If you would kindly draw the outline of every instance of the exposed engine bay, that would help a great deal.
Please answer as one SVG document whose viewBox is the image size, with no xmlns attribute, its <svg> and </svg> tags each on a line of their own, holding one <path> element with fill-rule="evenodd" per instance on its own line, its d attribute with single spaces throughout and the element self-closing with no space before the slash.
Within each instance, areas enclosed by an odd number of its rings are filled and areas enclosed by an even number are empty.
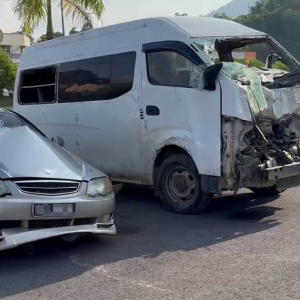
<svg viewBox="0 0 300 300">
<path fill-rule="evenodd" d="M 300 115 L 294 114 L 287 118 L 276 119 L 263 115 L 255 115 L 253 124 L 239 119 L 224 116 L 222 121 L 223 135 L 223 180 L 222 185 L 224 189 L 228 189 L 236 191 L 243 187 L 249 187 L 266 188 L 277 184 L 276 180 L 269 180 L 264 172 L 265 170 L 300 163 Z"/>
<path fill-rule="evenodd" d="M 277 179 L 288 178 L 289 174 L 283 175 L 287 177 L 278 176 L 272 179 L 268 178 L 268 170 L 273 169 L 275 173 L 283 170 L 279 167 L 286 166 L 297 168 L 290 172 L 291 177 L 296 176 L 299 167 L 295 164 L 300 163 L 300 85 L 296 83 L 294 87 L 274 88 L 277 79 L 287 78 L 286 74 L 279 70 L 273 70 L 261 72 L 261 69 L 253 69 L 261 81 L 260 86 L 264 103 L 259 102 L 259 92 L 251 88 L 247 78 L 240 78 L 237 83 L 243 88 L 248 90 L 249 99 L 249 103 L 253 118 L 253 122 L 251 123 L 231 118 L 223 117 L 223 144 L 228 150 L 228 142 L 233 149 L 229 149 L 237 156 L 232 157 L 235 162 L 225 162 L 225 167 L 227 163 L 234 165 L 234 169 L 230 170 L 229 180 L 222 183 L 224 187 L 236 191 L 243 187 L 264 188 L 279 184 Z M 285 181 L 282 187 L 284 189 L 289 187 Z M 255 104 L 251 103 L 251 96 L 254 96 Z M 230 136 L 237 141 L 234 142 L 230 141 Z M 279 77 L 274 80 L 274 73 Z M 226 154 L 222 159 L 226 161 Z M 280 72 L 282 76 L 278 76 Z"/>
<path fill-rule="evenodd" d="M 217 57 L 217 62 L 223 62 L 222 72 L 240 87 L 240 100 L 247 98 L 252 117 L 252 122 L 222 114 L 222 189 L 237 191 L 243 187 L 254 188 L 265 188 L 276 186 L 279 191 L 291 187 L 300 185 L 300 70 L 299 63 L 282 47 L 275 41 L 269 38 L 214 38 L 203 40 L 196 40 L 196 45 L 212 59 Z M 257 55 L 259 64 L 264 62 L 264 67 L 250 66 L 235 60 L 233 50 L 238 57 L 240 52 L 251 51 Z M 276 65 L 277 61 L 281 63 Z"/>
</svg>

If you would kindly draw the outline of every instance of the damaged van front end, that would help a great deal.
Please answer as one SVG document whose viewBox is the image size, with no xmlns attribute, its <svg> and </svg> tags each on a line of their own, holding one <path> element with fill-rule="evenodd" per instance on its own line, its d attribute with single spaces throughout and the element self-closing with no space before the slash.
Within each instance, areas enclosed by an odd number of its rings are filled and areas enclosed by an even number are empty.
<svg viewBox="0 0 300 300">
<path fill-rule="evenodd" d="M 261 37 L 237 37 L 194 39 L 194 44 L 212 60 L 223 63 L 222 74 L 219 79 L 222 90 L 222 170 L 221 189 L 226 190 L 232 190 L 236 192 L 242 188 L 249 188 L 255 191 L 278 192 L 300 185 L 300 74 L 299 63 L 281 46 L 268 36 Z M 247 54 L 255 58 L 255 65 L 251 59 L 247 60 Z M 245 57 L 244 61 L 241 57 Z"/>
</svg>

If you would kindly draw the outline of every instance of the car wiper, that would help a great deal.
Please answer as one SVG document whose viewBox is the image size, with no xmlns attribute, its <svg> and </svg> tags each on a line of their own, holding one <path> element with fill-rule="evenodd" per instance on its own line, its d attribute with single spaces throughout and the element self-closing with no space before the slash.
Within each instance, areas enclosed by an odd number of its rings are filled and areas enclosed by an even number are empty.
<svg viewBox="0 0 300 300">
<path fill-rule="evenodd" d="M 289 73 L 272 83 L 267 85 L 268 88 L 273 89 L 288 87 L 290 87 L 300 82 L 300 68 Z"/>
</svg>

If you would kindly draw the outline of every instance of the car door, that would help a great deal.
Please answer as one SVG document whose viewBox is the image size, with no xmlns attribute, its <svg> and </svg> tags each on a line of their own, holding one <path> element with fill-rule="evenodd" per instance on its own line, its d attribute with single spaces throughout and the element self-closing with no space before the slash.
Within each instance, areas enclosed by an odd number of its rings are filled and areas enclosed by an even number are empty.
<svg viewBox="0 0 300 300">
<path fill-rule="evenodd" d="M 176 145 L 187 151 L 193 158 L 198 168 L 199 173 L 204 175 L 221 176 L 221 100 L 220 87 L 217 83 L 215 91 L 199 90 L 191 87 L 191 75 L 202 71 L 196 66 L 204 64 L 199 56 L 188 46 L 181 42 L 160 42 L 144 45 L 144 70 L 142 78 L 142 110 L 144 114 L 145 129 L 142 140 L 142 149 L 144 166 L 148 174 L 152 174 L 153 166 L 153 160 L 158 152 L 166 145 Z M 148 177 L 149 182 L 153 178 Z"/>
</svg>

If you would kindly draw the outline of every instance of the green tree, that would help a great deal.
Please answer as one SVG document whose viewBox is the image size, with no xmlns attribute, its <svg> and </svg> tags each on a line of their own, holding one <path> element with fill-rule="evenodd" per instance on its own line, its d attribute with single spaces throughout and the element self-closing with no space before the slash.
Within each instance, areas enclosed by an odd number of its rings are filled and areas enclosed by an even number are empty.
<svg viewBox="0 0 300 300">
<path fill-rule="evenodd" d="M 70 31 L 69 30 L 69 35 L 75 34 L 81 32 L 90 30 L 94 28 L 92 23 L 89 23 L 87 22 L 83 24 L 81 31 L 77 31 L 76 28 L 77 27 L 72 27 Z"/>
<path fill-rule="evenodd" d="M 267 33 L 276 39 L 296 57 L 300 61 L 300 41 L 298 38 L 300 35 L 300 0 L 258 0 L 249 10 L 249 14 L 240 16 L 233 20 L 242 24 Z M 218 14 L 216 17 L 227 19 L 227 16 Z"/>
<path fill-rule="evenodd" d="M 278 61 L 273 64 L 273 68 L 282 70 L 286 71 L 290 71 L 290 68 L 286 65 L 283 63 L 279 61 Z"/>
<path fill-rule="evenodd" d="M 76 30 L 76 27 L 72 27 L 70 31 L 69 30 L 69 35 L 75 34 L 80 32 Z"/>
<path fill-rule="evenodd" d="M 0 48 L 0 92 L 1 90 L 0 97 L 2 94 L 2 88 L 13 89 L 17 71 L 17 64 L 13 63 L 9 56 L 3 51 Z"/>
<path fill-rule="evenodd" d="M 220 14 L 220 13 L 217 14 L 216 15 L 215 13 L 214 18 L 217 18 L 229 20 L 233 20 L 233 18 L 232 18 L 225 13 Z"/>
<path fill-rule="evenodd" d="M 46 34 L 45 34 L 41 36 L 40 37 L 37 41 L 37 43 L 44 42 L 48 40 Z M 54 32 L 53 35 L 54 40 L 56 38 L 63 37 L 63 34 L 60 32 Z"/>
<path fill-rule="evenodd" d="M 182 16 L 188 16 L 188 14 L 187 13 L 183 13 L 183 14 L 177 12 L 176 14 L 175 12 L 175 16 L 179 16 L 177 17 Z"/>
<path fill-rule="evenodd" d="M 85 22 L 87 23 L 84 23 L 82 28 L 81 31 L 86 31 L 90 30 L 94 28 L 92 23 Z"/>
<path fill-rule="evenodd" d="M 53 3 L 58 3 L 53 0 L 15 0 L 13 7 L 14 12 L 22 22 L 22 27 L 26 33 L 32 33 L 34 29 L 38 27 L 41 21 L 46 20 L 47 22 L 47 29 L 46 36 L 47 40 L 54 38 L 54 34 L 52 18 L 52 9 Z M 94 16 L 98 19 L 100 19 L 104 11 L 104 5 L 103 0 L 63 0 L 63 8 L 64 14 L 71 17 L 74 23 L 87 23 L 92 24 L 93 21 L 92 18 Z"/>
</svg>

